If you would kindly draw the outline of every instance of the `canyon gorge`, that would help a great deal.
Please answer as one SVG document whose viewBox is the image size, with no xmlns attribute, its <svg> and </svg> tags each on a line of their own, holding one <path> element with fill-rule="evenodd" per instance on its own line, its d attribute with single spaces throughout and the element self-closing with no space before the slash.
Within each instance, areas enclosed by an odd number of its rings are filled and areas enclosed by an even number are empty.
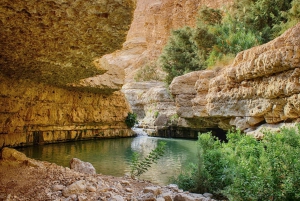
<svg viewBox="0 0 300 201">
<path fill-rule="evenodd" d="M 191 129 L 196 136 L 198 132 L 216 129 L 226 130 L 234 127 L 250 133 L 262 124 L 275 125 L 285 122 L 293 123 L 298 121 L 299 113 L 298 97 L 299 91 L 298 69 L 299 65 L 299 24 L 271 42 L 245 51 L 238 54 L 232 64 L 218 67 L 214 69 L 194 72 L 175 78 L 169 88 L 161 81 L 138 81 L 136 77 L 139 70 L 144 67 L 155 63 L 168 39 L 171 30 L 186 26 L 194 27 L 199 6 L 207 6 L 213 8 L 221 8 L 232 3 L 232 1 L 178 0 L 174 1 L 148 0 L 135 1 L 107 1 L 90 5 L 86 2 L 57 1 L 38 4 L 34 1 L 30 2 L 18 3 L 6 1 L 1 4 L 1 41 L 3 48 L 0 59 L 1 65 L 1 77 L 0 146 L 16 146 L 99 137 L 122 137 L 134 135 L 124 122 L 129 111 L 137 113 L 140 125 L 154 135 L 171 127 L 175 127 L 183 132 L 190 132 L 186 129 Z M 163 72 L 158 66 L 157 75 L 164 76 Z"/>
<path fill-rule="evenodd" d="M 138 200 L 155 200 L 214 201 L 215 197 L 209 192 L 198 194 L 182 190 L 175 184 L 160 186 L 125 173 L 123 177 L 108 176 L 96 171 L 92 164 L 75 159 L 77 151 L 92 156 L 92 152 L 108 152 L 113 154 L 105 157 L 114 164 L 106 169 L 125 169 L 130 154 L 132 166 L 134 153 L 142 152 L 140 159 L 158 146 L 158 140 L 179 140 L 174 138 L 182 138 L 183 144 L 178 144 L 184 151 L 179 151 L 197 159 L 187 148 L 200 148 L 186 142 L 188 138 L 197 139 L 199 132 L 210 132 L 214 135 L 226 140 L 226 132 L 231 129 L 238 129 L 261 140 L 265 128 L 277 130 L 283 126 L 295 126 L 300 120 L 300 23 L 289 29 L 280 36 L 269 42 L 238 53 L 228 65 L 221 65 L 205 70 L 190 72 L 174 78 L 169 86 L 162 80 L 166 74 L 157 61 L 173 30 L 186 26 L 195 27 L 200 6 L 204 7 L 225 9 L 234 0 L 101 0 L 95 1 L 73 0 L 26 0 L 22 1 L 10 0 L 1 0 L 0 5 L 0 193 L 0 200 L 107 200 L 111 201 Z M 64 167 L 53 163 L 35 160 L 28 157 L 21 151 L 32 147 L 39 148 L 27 153 L 43 153 L 42 149 L 51 145 L 62 145 L 62 149 L 44 149 L 46 155 L 62 155 L 77 162 L 81 165 L 88 164 L 92 171 L 85 172 L 80 169 Z M 163 159 L 163 168 L 153 176 L 158 178 L 166 176 L 167 171 L 175 177 L 177 173 L 174 163 L 166 164 L 171 160 Z M 157 79 L 145 81 L 139 78 L 142 69 L 149 66 L 154 67 Z M 137 114 L 138 124 L 135 129 L 128 128 L 125 120 L 131 112 Z M 140 133 L 141 143 L 129 142 L 117 144 L 116 140 L 128 140 Z M 186 156 L 174 155 L 180 166 L 178 171 L 183 172 L 186 161 L 193 163 L 189 158 L 183 162 L 178 160 Z M 125 153 L 129 155 L 121 163 L 112 160 Z M 102 165 L 108 163 L 98 155 L 94 155 L 95 160 Z M 77 141 L 83 145 L 66 146 L 68 141 Z M 85 143 L 90 139 L 101 139 L 101 143 L 96 140 L 89 140 L 94 143 L 88 147 Z M 123 138 L 110 140 L 111 145 L 101 138 Z M 157 137 L 168 137 L 169 139 L 147 137 L 147 135 Z M 219 163 L 216 157 L 211 164 Z M 151 143 L 147 144 L 145 139 L 151 139 Z M 262 142 L 249 137 L 253 142 Z M 118 152 L 116 147 L 125 148 Z M 101 146 L 104 151 L 99 151 Z"/>
<path fill-rule="evenodd" d="M 269 128 L 286 123 L 294 123 L 298 121 L 298 93 L 299 82 L 297 73 L 299 66 L 299 24 L 279 37 L 267 44 L 239 53 L 231 64 L 227 66 L 218 66 L 213 70 L 206 70 L 192 73 L 175 78 L 169 88 L 162 81 L 139 81 L 135 79 L 138 72 L 142 67 L 155 63 L 168 39 L 171 30 L 186 26 L 193 27 L 199 6 L 207 6 L 213 8 L 221 8 L 233 2 L 231 1 L 211 1 L 138 1 L 132 24 L 122 49 L 102 57 L 113 65 L 125 69 L 125 84 L 122 90 L 125 94 L 134 112 L 138 114 L 141 124 L 145 129 L 150 128 L 149 134 L 164 136 L 168 129 L 175 126 L 182 138 L 182 132 L 195 132 L 191 135 L 197 136 L 197 132 L 210 130 L 218 128 L 226 131 L 234 127 L 255 135 L 261 135 L 260 131 L 255 134 L 254 130 L 262 125 Z M 161 70 L 157 67 L 157 74 L 163 74 Z"/>
</svg>

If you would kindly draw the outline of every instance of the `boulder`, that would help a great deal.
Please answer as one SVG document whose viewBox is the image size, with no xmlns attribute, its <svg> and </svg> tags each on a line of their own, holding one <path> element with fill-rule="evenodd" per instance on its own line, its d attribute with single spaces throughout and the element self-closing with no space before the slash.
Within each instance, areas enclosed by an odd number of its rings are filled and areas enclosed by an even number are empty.
<svg viewBox="0 0 300 201">
<path fill-rule="evenodd" d="M 85 192 L 86 190 L 86 181 L 84 180 L 80 180 L 75 182 L 63 189 L 62 194 L 66 197 L 70 196 L 74 194 L 80 194 Z"/>
<path fill-rule="evenodd" d="M 75 158 L 73 158 L 72 160 L 71 158 L 70 165 L 70 169 L 72 169 L 76 171 L 81 173 L 92 174 L 96 174 L 96 171 L 92 164 L 88 162 L 84 162 L 79 159 Z"/>
</svg>

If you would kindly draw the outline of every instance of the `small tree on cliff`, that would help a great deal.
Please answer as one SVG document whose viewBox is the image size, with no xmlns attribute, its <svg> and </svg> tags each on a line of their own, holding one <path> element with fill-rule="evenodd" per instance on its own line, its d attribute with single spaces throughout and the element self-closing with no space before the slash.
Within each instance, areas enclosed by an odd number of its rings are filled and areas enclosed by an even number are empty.
<svg viewBox="0 0 300 201">
<path fill-rule="evenodd" d="M 204 68 L 203 62 L 198 53 L 198 48 L 196 44 L 193 39 L 193 29 L 189 27 L 185 27 L 177 30 L 173 30 L 167 44 L 164 48 L 159 60 L 162 68 L 167 74 L 165 79 L 166 83 L 170 84 L 175 76 L 179 76 L 192 71 L 200 70 Z"/>
</svg>

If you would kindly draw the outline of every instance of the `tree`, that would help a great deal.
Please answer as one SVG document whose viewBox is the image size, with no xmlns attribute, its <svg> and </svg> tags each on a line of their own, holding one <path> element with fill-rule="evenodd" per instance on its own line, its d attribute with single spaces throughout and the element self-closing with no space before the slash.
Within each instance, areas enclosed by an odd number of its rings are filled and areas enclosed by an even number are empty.
<svg viewBox="0 0 300 201">
<path fill-rule="evenodd" d="M 291 4 L 292 0 L 235 0 L 233 6 L 233 15 L 238 22 L 242 22 L 245 26 L 246 29 L 250 29 L 258 34 L 260 34 L 263 39 L 263 44 L 273 39 L 276 31 L 272 28 L 278 24 L 287 22 L 287 18 L 282 15 L 282 13 L 291 9 Z"/>
<path fill-rule="evenodd" d="M 192 71 L 200 70 L 204 68 L 203 62 L 200 57 L 198 53 L 199 53 L 198 48 L 193 38 L 193 29 L 189 27 L 185 27 L 177 30 L 173 30 L 167 44 L 164 48 L 160 57 L 159 60 L 162 66 L 162 68 L 167 74 L 165 81 L 169 84 L 171 83 L 174 77 L 179 76 Z"/>
</svg>

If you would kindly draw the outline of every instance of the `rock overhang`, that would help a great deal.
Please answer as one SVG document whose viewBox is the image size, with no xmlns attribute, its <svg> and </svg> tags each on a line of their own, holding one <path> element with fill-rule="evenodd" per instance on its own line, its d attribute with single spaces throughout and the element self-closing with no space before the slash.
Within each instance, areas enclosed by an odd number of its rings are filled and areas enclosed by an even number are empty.
<svg viewBox="0 0 300 201">
<path fill-rule="evenodd" d="M 89 77 L 94 77 L 103 74 L 110 69 L 95 64 L 97 59 L 120 48 L 125 39 L 132 20 L 135 4 L 135 0 L 101 0 L 89 1 L 79 0 L 75 1 L 67 0 L 52 0 L 43 1 L 33 0 L 19 1 L 3 0 L 0 4 L 0 44 L 1 48 L 0 57 L 0 72 L 14 79 L 28 79 L 53 85 L 71 88 L 89 89 L 95 91 L 111 92 L 107 87 L 90 86 L 82 84 L 82 80 Z"/>
</svg>

